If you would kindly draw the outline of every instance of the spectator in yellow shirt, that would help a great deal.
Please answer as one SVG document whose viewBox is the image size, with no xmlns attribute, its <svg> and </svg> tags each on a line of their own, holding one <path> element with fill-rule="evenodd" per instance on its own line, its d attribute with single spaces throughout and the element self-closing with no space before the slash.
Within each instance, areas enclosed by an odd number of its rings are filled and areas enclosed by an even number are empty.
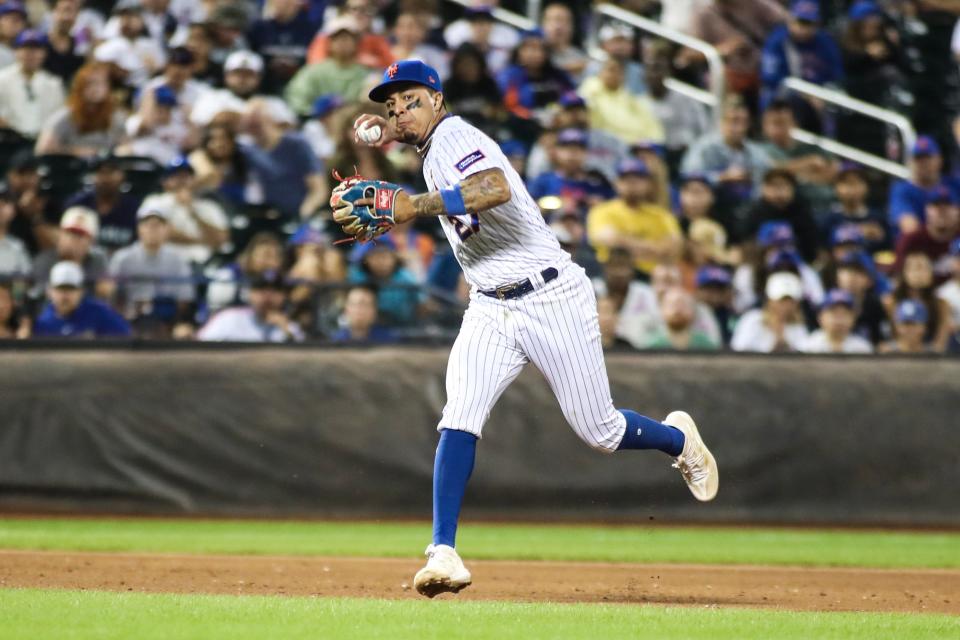
<svg viewBox="0 0 960 640">
<path fill-rule="evenodd" d="M 587 219 L 587 230 L 590 243 L 596 248 L 598 260 L 605 263 L 612 248 L 623 248 L 631 253 L 636 270 L 648 275 L 658 263 L 672 263 L 679 258 L 682 247 L 682 235 L 677 220 L 671 212 L 653 202 L 653 182 L 647 165 L 640 160 L 630 159 L 619 164 L 616 185 L 618 198 L 596 205 L 590 209 Z"/>
<path fill-rule="evenodd" d="M 628 143 L 647 141 L 662 143 L 665 137 L 663 127 L 655 112 L 649 98 L 631 93 L 625 85 L 624 67 L 622 62 L 614 58 L 609 58 L 604 63 L 598 75 L 588 78 L 581 84 L 579 93 L 587 102 L 591 127 L 608 132 Z"/>
</svg>

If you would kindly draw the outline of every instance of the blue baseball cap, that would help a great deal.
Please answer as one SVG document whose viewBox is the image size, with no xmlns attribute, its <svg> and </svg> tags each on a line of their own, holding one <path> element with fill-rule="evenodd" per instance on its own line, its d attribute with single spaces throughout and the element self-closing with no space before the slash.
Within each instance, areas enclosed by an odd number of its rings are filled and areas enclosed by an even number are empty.
<svg viewBox="0 0 960 640">
<path fill-rule="evenodd" d="M 561 107 L 566 108 L 581 108 L 586 107 L 586 100 L 574 91 L 568 91 L 561 95 L 558 102 Z"/>
<path fill-rule="evenodd" d="M 877 4 L 870 0 L 857 0 L 850 8 L 848 12 L 848 18 L 852 21 L 862 20 L 869 17 L 876 16 L 882 16 L 883 12 Z"/>
<path fill-rule="evenodd" d="M 503 154 L 508 157 L 513 156 L 527 156 L 527 146 L 521 141 L 513 139 L 509 139 L 500 142 L 500 147 Z"/>
<path fill-rule="evenodd" d="M 958 200 L 956 194 L 948 186 L 941 184 L 926 192 L 926 204 L 958 204 Z"/>
<path fill-rule="evenodd" d="M 949 248 L 949 254 L 956 257 L 960 257 L 960 238 L 956 238 L 950 243 Z"/>
<path fill-rule="evenodd" d="M 557 135 L 556 144 L 559 145 L 576 145 L 586 147 L 589 141 L 587 132 L 583 129 L 571 128 L 567 128 L 560 131 Z"/>
<path fill-rule="evenodd" d="M 26 10 L 22 3 L 14 1 L 8 1 L 0 5 L 0 16 L 15 13 L 17 13 L 26 19 L 27 15 Z"/>
<path fill-rule="evenodd" d="M 834 288 L 828 292 L 820 306 L 821 311 L 822 310 L 838 306 L 845 306 L 850 309 L 853 309 L 855 305 L 853 297 L 848 291 L 838 288 Z"/>
<path fill-rule="evenodd" d="M 940 147 L 933 137 L 926 135 L 920 135 L 917 139 L 912 148 L 912 155 L 916 157 L 935 155 L 940 155 L 941 153 Z"/>
<path fill-rule="evenodd" d="M 46 36 L 42 31 L 35 29 L 26 29 L 19 33 L 14 42 L 14 48 L 18 48 L 31 46 L 36 47 L 45 47 L 48 41 Z"/>
<path fill-rule="evenodd" d="M 318 229 L 308 223 L 303 223 L 294 233 L 287 242 L 291 245 L 298 246 L 310 244 L 323 245 L 328 244 L 330 239 L 329 235 Z"/>
<path fill-rule="evenodd" d="M 790 10 L 791 15 L 796 19 L 811 22 L 820 22 L 820 8 L 818 2 L 811 0 L 798 0 L 792 3 Z"/>
<path fill-rule="evenodd" d="M 834 181 L 838 181 L 847 175 L 852 174 L 856 174 L 863 177 L 864 171 L 864 167 L 858 163 L 851 161 L 843 161 L 840 165 Z"/>
<path fill-rule="evenodd" d="M 629 158 L 619 163 L 617 167 L 617 175 L 621 177 L 628 175 L 651 176 L 650 171 L 646 163 L 639 159 Z"/>
<path fill-rule="evenodd" d="M 316 118 L 322 118 L 338 108 L 344 104 L 343 98 L 337 94 L 325 94 L 318 97 L 313 103 L 311 113 L 311 117 Z"/>
<path fill-rule="evenodd" d="M 732 277 L 728 270 L 714 265 L 707 265 L 702 267 L 697 271 L 695 281 L 696 287 L 717 286 L 729 287 L 732 283 Z"/>
<path fill-rule="evenodd" d="M 359 243 L 356 244 L 350 253 L 349 260 L 352 263 L 360 263 L 370 252 L 380 249 L 385 249 L 396 252 L 397 248 L 396 242 L 388 235 L 384 235 L 379 237 L 374 241 Z"/>
<path fill-rule="evenodd" d="M 160 85 L 154 89 L 154 98 L 157 105 L 172 107 L 178 105 L 178 99 L 176 93 L 168 85 Z"/>
<path fill-rule="evenodd" d="M 780 220 L 774 220 L 763 223 L 759 229 L 757 235 L 757 243 L 762 248 L 792 246 L 795 242 L 795 235 L 792 226 L 787 222 Z"/>
<path fill-rule="evenodd" d="M 167 164 L 164 170 L 164 175 L 167 176 L 182 172 L 187 172 L 193 174 L 196 172 L 186 157 L 181 155 L 174 158 Z"/>
<path fill-rule="evenodd" d="M 874 272 L 874 264 L 872 258 L 864 251 L 854 251 L 846 254 L 837 261 L 838 268 L 849 267 L 856 268 L 864 271 L 872 276 Z"/>
<path fill-rule="evenodd" d="M 772 272 L 783 270 L 798 271 L 802 263 L 802 259 L 796 251 L 787 249 L 780 249 L 773 253 L 768 259 L 766 264 L 768 271 Z"/>
<path fill-rule="evenodd" d="M 664 147 L 661 145 L 655 142 L 647 140 L 643 140 L 632 143 L 628 149 L 632 153 L 636 153 L 646 151 L 652 152 L 662 157 L 664 154 Z"/>
<path fill-rule="evenodd" d="M 703 184 L 713 190 L 713 184 L 707 174 L 702 172 L 688 172 L 686 173 L 682 173 L 679 177 L 679 181 L 681 186 L 691 182 L 698 182 Z"/>
<path fill-rule="evenodd" d="M 542 40 L 545 39 L 545 33 L 543 29 L 539 27 L 535 27 L 533 28 L 524 30 L 520 32 L 520 41 L 521 43 L 527 40 L 532 39 L 538 39 Z"/>
<path fill-rule="evenodd" d="M 839 225 L 832 230 L 831 235 L 830 246 L 835 247 L 839 245 L 854 244 L 863 247 L 865 244 L 865 239 L 859 226 L 855 224 L 850 223 Z"/>
<path fill-rule="evenodd" d="M 384 71 L 381 83 L 375 87 L 369 92 L 368 96 L 371 101 L 382 103 L 386 101 L 389 94 L 394 91 L 393 87 L 403 84 L 416 84 L 425 86 L 438 92 L 443 91 L 438 72 L 433 68 L 419 60 L 402 60 L 392 64 Z"/>
<path fill-rule="evenodd" d="M 919 301 L 910 299 L 902 300 L 897 306 L 895 313 L 895 318 L 898 323 L 912 323 L 925 324 L 928 319 L 927 309 L 923 303 Z"/>
</svg>

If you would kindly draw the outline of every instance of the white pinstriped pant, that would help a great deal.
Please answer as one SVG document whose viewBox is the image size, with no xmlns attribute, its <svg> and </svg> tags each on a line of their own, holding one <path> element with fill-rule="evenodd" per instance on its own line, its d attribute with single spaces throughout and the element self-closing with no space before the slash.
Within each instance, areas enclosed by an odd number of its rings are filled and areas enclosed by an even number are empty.
<svg viewBox="0 0 960 640">
<path fill-rule="evenodd" d="M 580 438 L 591 447 L 604 452 L 614 452 L 625 432 L 625 418 L 613 405 L 602 350 L 595 293 L 583 269 L 575 264 L 562 265 L 559 277 L 546 284 L 537 276 L 538 289 L 518 299 L 501 301 L 474 291 L 449 358 L 446 376 L 447 401 L 438 429 L 463 430 L 479 437 L 495 403 L 528 362 L 532 362 L 543 373 L 560 404 L 565 418 Z"/>
</svg>

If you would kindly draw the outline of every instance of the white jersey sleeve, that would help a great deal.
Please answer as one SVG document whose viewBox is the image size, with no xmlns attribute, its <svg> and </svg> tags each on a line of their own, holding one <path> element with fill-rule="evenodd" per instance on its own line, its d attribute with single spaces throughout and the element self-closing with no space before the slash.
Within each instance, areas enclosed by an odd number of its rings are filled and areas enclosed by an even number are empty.
<svg viewBox="0 0 960 640">
<path fill-rule="evenodd" d="M 485 290 L 526 279 L 549 267 L 560 268 L 571 259 L 560 246 L 554 234 L 544 221 L 539 208 L 527 190 L 521 178 L 501 151 L 498 144 L 478 129 L 456 116 L 447 116 L 435 129 L 423 163 L 424 178 L 431 192 L 449 188 L 476 172 L 497 168 L 503 171 L 511 188 L 511 198 L 507 203 L 482 212 L 457 216 L 441 216 L 441 224 L 469 285 Z"/>
</svg>

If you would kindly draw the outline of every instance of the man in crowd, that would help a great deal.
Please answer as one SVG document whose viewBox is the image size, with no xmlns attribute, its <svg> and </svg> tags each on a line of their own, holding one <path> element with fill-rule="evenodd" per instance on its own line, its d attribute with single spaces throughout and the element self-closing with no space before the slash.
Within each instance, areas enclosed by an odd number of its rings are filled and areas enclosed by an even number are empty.
<svg viewBox="0 0 960 640">
<path fill-rule="evenodd" d="M 48 302 L 34 322 L 33 336 L 39 338 L 55 337 L 74 338 L 105 338 L 130 336 L 131 331 L 127 322 L 106 304 L 84 293 L 84 271 L 78 264 L 72 261 L 62 261 L 55 264 L 50 271 L 50 276 L 47 291 Z"/>
<path fill-rule="evenodd" d="M 834 289 L 829 291 L 820 307 L 818 318 L 820 329 L 814 332 L 808 337 L 801 350 L 808 353 L 834 353 L 855 354 L 872 353 L 873 349 L 869 341 L 853 333 L 855 322 L 855 301 L 850 293 L 842 289 Z"/>
<path fill-rule="evenodd" d="M 868 203 L 869 184 L 862 168 L 854 163 L 842 163 L 834 180 L 834 188 L 836 199 L 823 223 L 824 231 L 829 235 L 836 227 L 847 224 L 856 224 L 867 243 L 868 252 L 872 254 L 890 247 L 890 241 L 887 218 L 884 214 L 870 207 Z"/>
<path fill-rule="evenodd" d="M 9 191 L 0 191 L 0 283 L 14 276 L 28 276 L 31 272 L 32 268 L 30 256 L 22 242 L 17 238 L 8 233 L 10 223 L 16 214 L 15 204 Z"/>
<path fill-rule="evenodd" d="M 613 196 L 613 191 L 603 175 L 589 168 L 587 164 L 589 137 L 585 130 L 572 128 L 559 131 L 552 154 L 554 170 L 538 175 L 528 186 L 530 193 L 536 200 L 547 196 L 557 196 L 561 198 L 566 208 L 575 209 L 590 206 L 608 199 Z"/>
<path fill-rule="evenodd" d="M 890 187 L 888 209 L 891 225 L 895 237 L 915 231 L 922 226 L 929 192 L 940 185 L 946 186 L 957 195 L 956 186 L 945 181 L 942 175 L 943 161 L 940 147 L 932 137 L 923 135 L 918 137 L 912 150 L 912 159 L 910 165 L 911 178 L 898 180 Z"/>
<path fill-rule="evenodd" d="M 622 248 L 629 251 L 639 272 L 649 275 L 657 263 L 671 263 L 678 259 L 682 246 L 682 237 L 678 223 L 671 213 L 652 202 L 652 180 L 646 164 L 639 160 L 632 159 L 622 162 L 618 169 L 617 199 L 594 206 L 587 216 L 587 228 L 591 244 L 596 248 L 598 257 L 602 263 L 607 260 L 611 248 Z"/>
<path fill-rule="evenodd" d="M 692 350 L 715 350 L 720 346 L 712 340 L 703 332 L 695 328 L 694 323 L 696 315 L 696 303 L 692 295 L 681 287 L 671 287 L 662 296 L 660 302 L 660 313 L 663 320 L 663 330 L 648 343 L 647 348 L 656 349 L 670 349 L 683 351 Z"/>
<path fill-rule="evenodd" d="M 305 7 L 305 0 L 272 0 L 272 15 L 255 21 L 250 30 L 248 38 L 251 48 L 262 55 L 266 63 L 265 90 L 273 95 L 281 93 L 286 84 L 305 63 L 307 50 L 319 26 L 313 21 Z"/>
<path fill-rule="evenodd" d="M 330 337 L 333 342 L 372 343 L 385 343 L 392 342 L 396 339 L 391 330 L 387 328 L 377 324 L 378 305 L 377 292 L 373 286 L 365 284 L 358 284 L 353 286 L 348 290 L 343 310 L 342 327 Z"/>
<path fill-rule="evenodd" d="M 293 113 L 284 101 L 276 97 L 258 95 L 263 76 L 263 59 L 256 53 L 246 50 L 239 50 L 230 54 L 224 64 L 224 89 L 205 91 L 198 97 L 190 115 L 190 122 L 199 127 L 204 127 L 212 123 L 224 122 L 238 128 L 242 118 L 252 100 L 259 99 L 268 102 L 277 113 L 287 112 L 290 123 L 295 120 Z"/>
<path fill-rule="evenodd" d="M 40 31 L 28 29 L 21 32 L 15 40 L 16 62 L 0 70 L 0 110 L 0 126 L 11 128 L 27 138 L 35 139 L 46 121 L 64 105 L 65 95 L 62 80 L 43 69 L 47 43 L 46 36 Z"/>
<path fill-rule="evenodd" d="M 720 331 L 723 346 L 729 344 L 737 318 L 733 303 L 734 297 L 731 274 L 727 269 L 718 266 L 708 265 L 700 268 L 695 276 L 695 295 L 698 302 L 708 308 L 713 314 Z"/>
<path fill-rule="evenodd" d="M 10 234 L 20 240 L 31 254 L 53 246 L 56 242 L 61 210 L 52 199 L 39 174 L 39 162 L 31 150 L 24 149 L 16 153 L 10 158 L 6 176 L 6 183 L 3 187 L 15 204 L 15 214 L 9 228 Z"/>
<path fill-rule="evenodd" d="M 50 15 L 50 22 L 47 31 L 47 51 L 44 65 L 44 69 L 61 79 L 65 86 L 69 84 L 74 74 L 85 62 L 85 46 L 74 34 L 79 14 L 80 4 L 79 0 L 54 0 Z"/>
<path fill-rule="evenodd" d="M 249 306 L 231 307 L 217 313 L 200 330 L 197 335 L 198 339 L 205 341 L 282 342 L 302 341 L 304 337 L 302 330 L 285 312 L 287 297 L 286 285 L 281 273 L 268 273 L 256 277 L 250 284 Z"/>
<path fill-rule="evenodd" d="M 943 184 L 931 190 L 927 195 L 927 201 L 924 212 L 924 220 L 919 228 L 901 236 L 896 246 L 895 272 L 899 272 L 902 268 L 905 256 L 913 252 L 922 252 L 929 257 L 934 267 L 934 273 L 938 284 L 946 281 L 951 275 L 951 259 L 949 253 L 951 242 L 960 236 L 960 202 L 954 192 Z"/>
<path fill-rule="evenodd" d="M 21 3 L 14 0 L 10 0 L 0 4 L 0 68 L 6 67 L 15 61 L 14 47 L 17 36 L 27 27 L 27 13 L 25 8 Z"/>
<path fill-rule="evenodd" d="M 123 191 L 126 175 L 119 158 L 109 153 L 97 157 L 93 162 L 92 186 L 68 198 L 66 207 L 83 207 L 96 213 L 98 217 L 99 234 L 96 243 L 110 252 L 128 245 L 135 240 L 136 213 L 141 201 L 140 197 Z"/>
<path fill-rule="evenodd" d="M 38 297 L 48 283 L 53 265 L 63 261 L 71 261 L 80 266 L 85 274 L 85 285 L 88 293 L 96 293 L 107 272 L 107 257 L 103 250 L 95 246 L 99 224 L 97 214 L 92 210 L 79 206 L 74 206 L 67 209 L 62 216 L 56 246 L 37 255 L 34 261 L 33 279 L 35 288 L 34 292 Z"/>
</svg>

